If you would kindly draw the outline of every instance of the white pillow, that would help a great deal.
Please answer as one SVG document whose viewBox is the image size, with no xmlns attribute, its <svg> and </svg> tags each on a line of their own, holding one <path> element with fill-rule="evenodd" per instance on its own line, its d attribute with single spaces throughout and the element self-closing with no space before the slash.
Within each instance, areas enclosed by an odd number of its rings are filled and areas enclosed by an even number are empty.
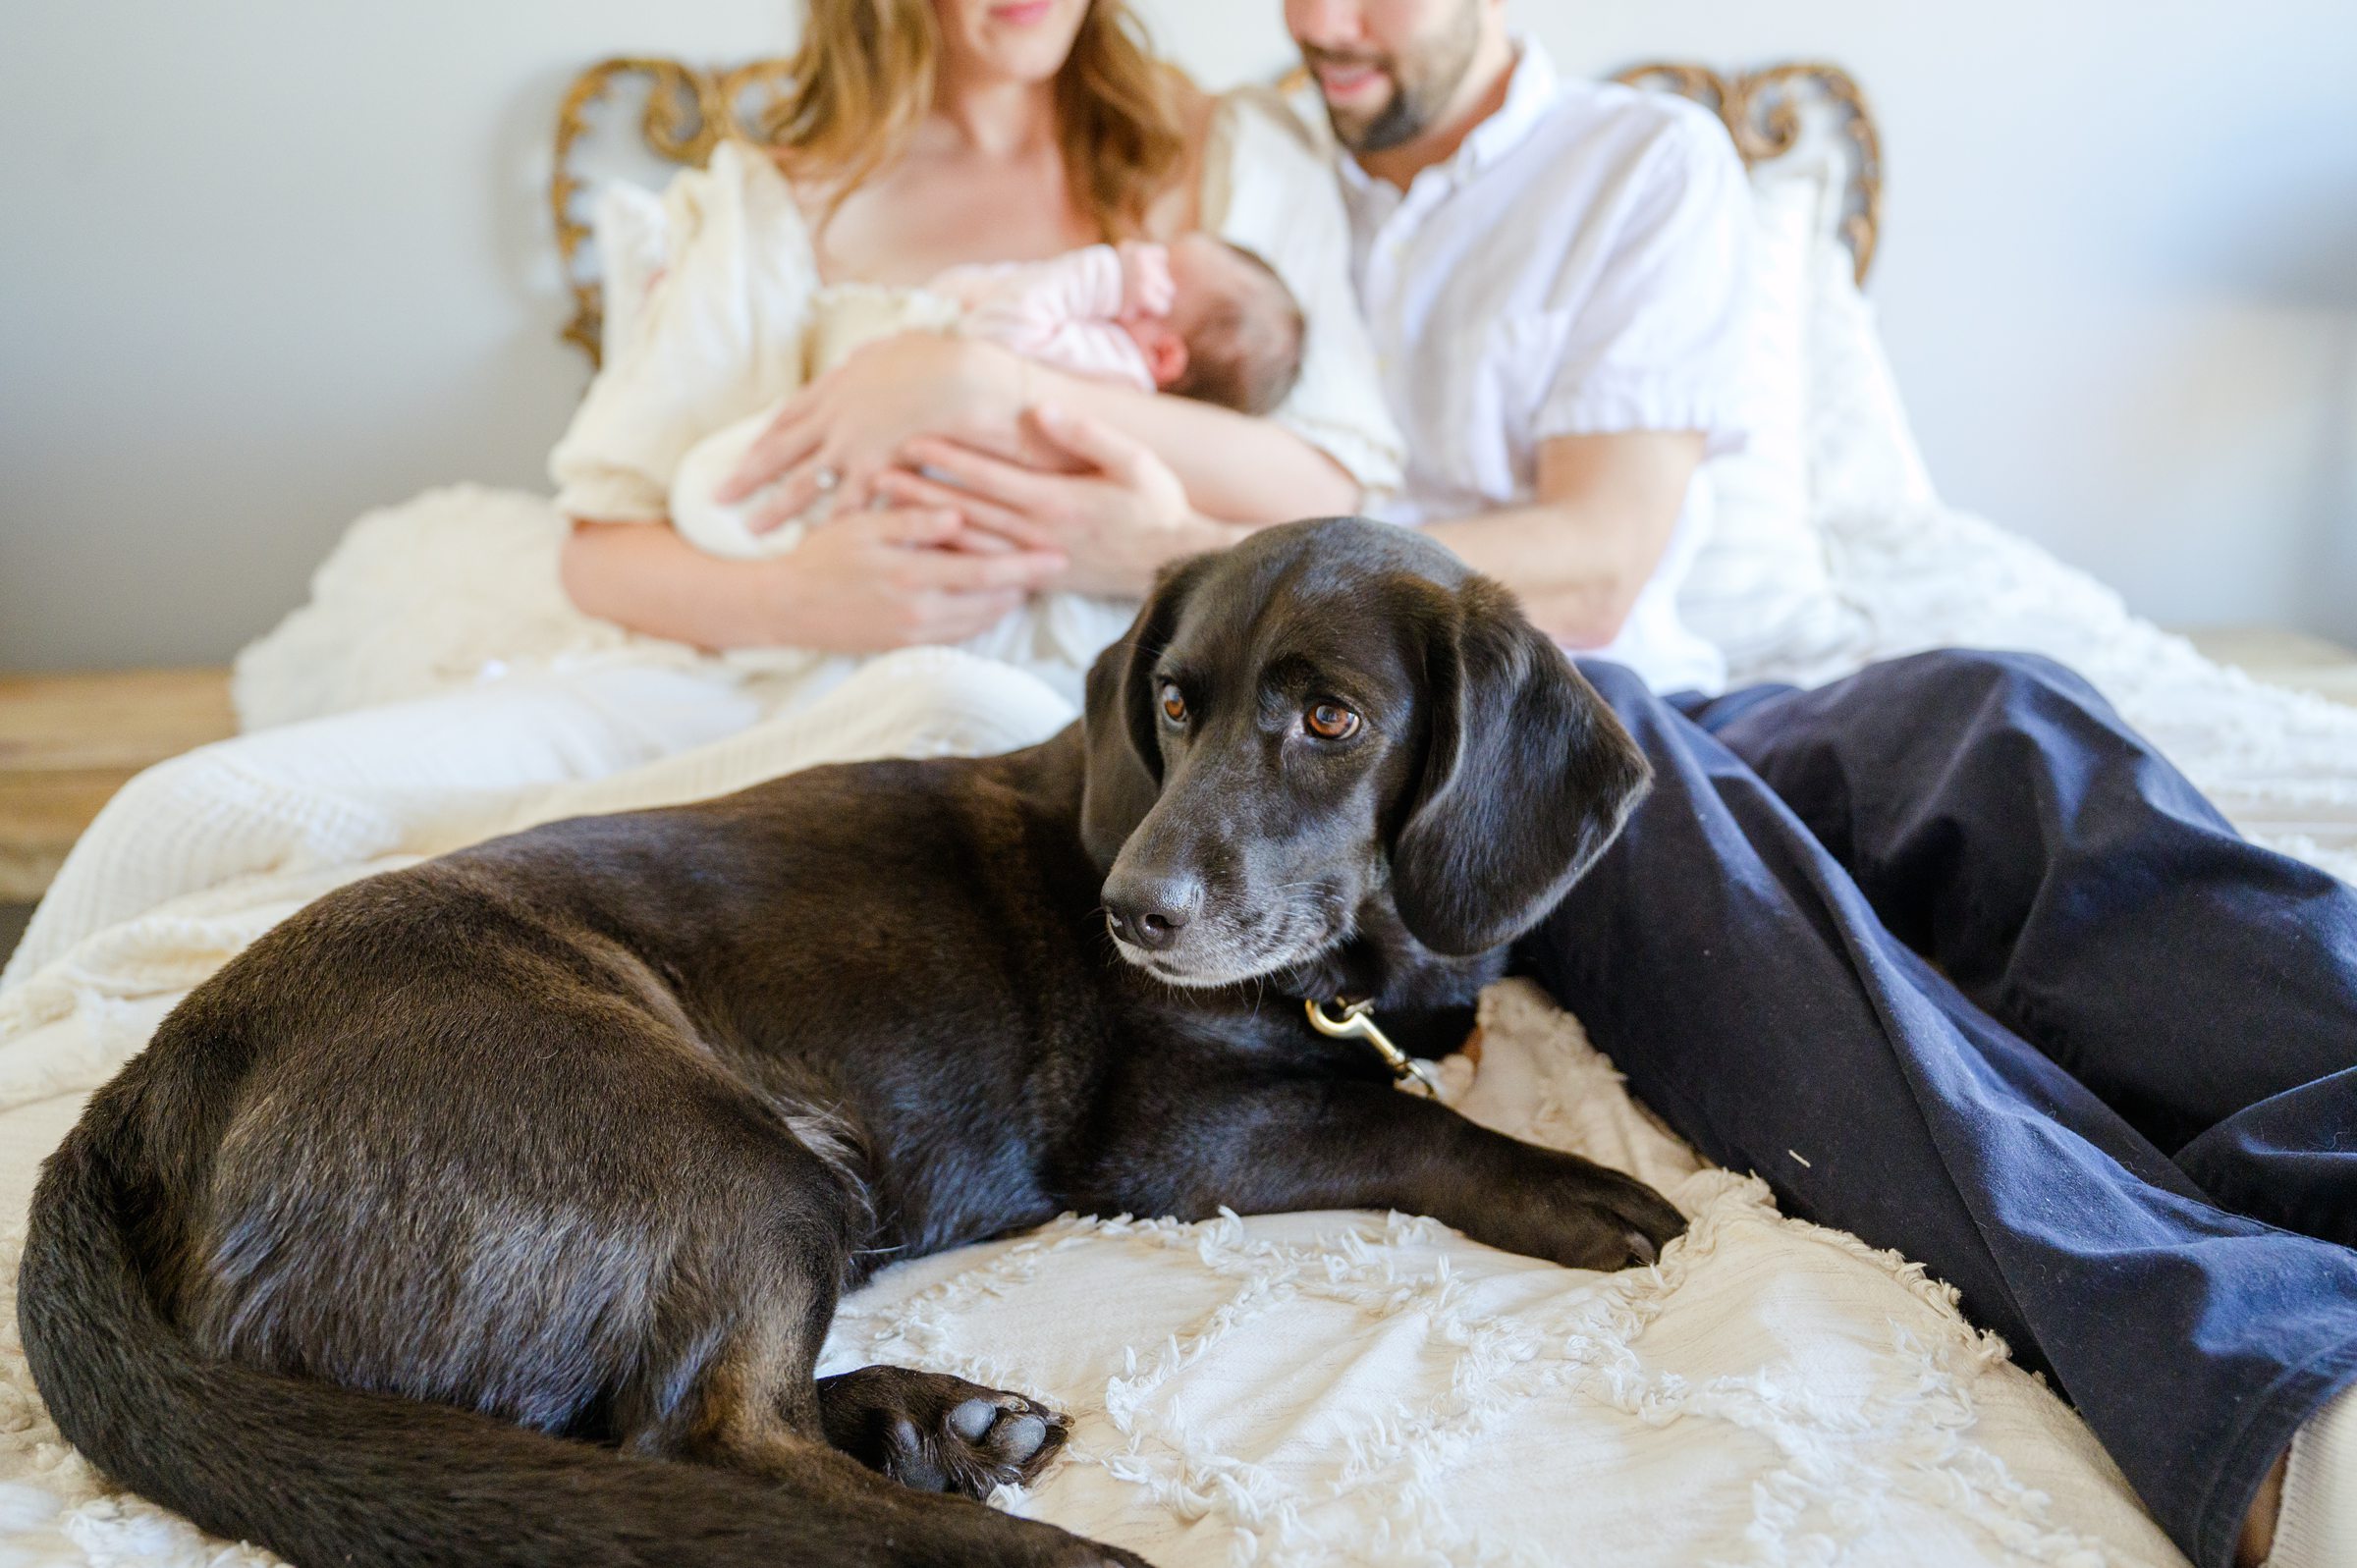
<svg viewBox="0 0 2357 1568">
<path fill-rule="evenodd" d="M 613 180 L 602 186 L 593 208 L 591 228 L 601 275 L 602 311 L 601 363 L 614 364 L 654 280 L 666 265 L 668 233 L 662 195 L 629 181 Z"/>
<path fill-rule="evenodd" d="M 1691 627 L 1721 648 L 1736 676 L 1790 649 L 1818 647 L 1845 633 L 1849 618 L 1834 595 L 1824 542 L 1813 522 L 1810 489 L 1809 358 L 1817 250 L 1829 232 L 1837 173 L 1828 161 L 1785 162 L 1762 170 L 1755 178 L 1755 281 L 1748 372 L 1749 442 L 1743 451 L 1713 460 L 1705 469 L 1713 487 L 1714 526 L 1679 591 L 1679 612 Z"/>
<path fill-rule="evenodd" d="M 1820 520 L 1834 511 L 1933 505 L 1938 499 L 1910 426 L 1877 327 L 1874 307 L 1857 287 L 1852 259 L 1845 247 L 1829 239 L 1817 246 L 1809 324 L 1806 438 L 1809 489 L 1813 515 Z"/>
</svg>

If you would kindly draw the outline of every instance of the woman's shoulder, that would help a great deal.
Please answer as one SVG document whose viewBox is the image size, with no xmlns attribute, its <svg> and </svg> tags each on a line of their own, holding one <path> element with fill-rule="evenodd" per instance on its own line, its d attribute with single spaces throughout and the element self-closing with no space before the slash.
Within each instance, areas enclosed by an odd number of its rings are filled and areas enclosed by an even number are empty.
<svg viewBox="0 0 2357 1568">
<path fill-rule="evenodd" d="M 806 218 L 809 211 L 824 204 L 825 194 L 795 176 L 781 148 L 731 135 L 716 143 L 703 166 L 683 168 L 671 180 L 664 192 L 706 203 L 714 201 L 766 208 L 788 207 Z"/>
<path fill-rule="evenodd" d="M 752 194 L 771 201 L 782 195 L 798 206 L 802 198 L 777 148 L 733 136 L 719 140 L 701 169 L 685 169 L 673 180 L 674 189 L 702 189 L 726 192 L 740 200 Z"/>
<path fill-rule="evenodd" d="M 681 170 L 664 189 L 661 199 L 674 263 L 685 249 L 719 244 L 733 248 L 744 246 L 775 256 L 804 260 L 812 245 L 806 203 L 770 147 L 730 137 L 715 146 L 704 166 Z"/>
</svg>

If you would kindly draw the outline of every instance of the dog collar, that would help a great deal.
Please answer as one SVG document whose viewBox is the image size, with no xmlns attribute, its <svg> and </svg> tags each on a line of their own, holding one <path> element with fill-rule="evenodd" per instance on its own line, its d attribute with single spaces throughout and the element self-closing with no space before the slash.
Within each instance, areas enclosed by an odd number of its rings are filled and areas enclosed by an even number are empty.
<svg viewBox="0 0 2357 1568">
<path fill-rule="evenodd" d="M 1304 1000 L 1308 1021 L 1317 1032 L 1333 1039 L 1363 1039 L 1380 1054 L 1392 1072 L 1398 1087 L 1431 1099 L 1440 1099 L 1440 1081 L 1429 1063 L 1409 1056 L 1385 1034 L 1372 1016 L 1372 999 L 1347 1003 L 1339 999 L 1331 1004 L 1340 1014 L 1330 1017 L 1325 1005 L 1312 998 Z"/>
</svg>

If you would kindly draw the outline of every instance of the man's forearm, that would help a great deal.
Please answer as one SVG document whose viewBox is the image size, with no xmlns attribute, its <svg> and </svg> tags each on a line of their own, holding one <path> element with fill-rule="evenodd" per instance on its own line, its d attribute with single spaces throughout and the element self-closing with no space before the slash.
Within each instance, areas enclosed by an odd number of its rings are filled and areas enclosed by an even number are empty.
<svg viewBox="0 0 2357 1568">
<path fill-rule="evenodd" d="M 1567 504 L 1535 504 L 1434 524 L 1424 531 L 1458 555 L 1467 565 L 1512 588 L 1532 622 L 1556 641 L 1580 650 L 1606 647 L 1617 637 L 1659 560 L 1666 540 L 1654 541 L 1641 530 L 1602 526 Z"/>
<path fill-rule="evenodd" d="M 1533 622 L 1558 641 L 1579 650 L 1603 648 L 1615 640 L 1667 551 L 1705 449 L 1702 437 L 1693 432 L 1627 432 L 1553 438 L 1540 446 L 1535 464 L 1536 501 L 1434 525 L 1429 531 L 1478 570 L 1501 580 L 1516 593 Z"/>
</svg>

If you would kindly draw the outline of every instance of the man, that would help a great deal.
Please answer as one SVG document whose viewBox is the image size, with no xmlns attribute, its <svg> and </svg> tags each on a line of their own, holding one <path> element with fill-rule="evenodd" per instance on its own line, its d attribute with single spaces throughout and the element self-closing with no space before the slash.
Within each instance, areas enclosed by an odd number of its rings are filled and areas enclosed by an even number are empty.
<svg viewBox="0 0 2357 1568">
<path fill-rule="evenodd" d="M 2082 681 L 2042 660 L 1950 652 L 1891 663 L 1812 693 L 1776 687 L 1706 698 L 1720 670 L 1675 618 L 1674 589 L 1706 520 L 1705 457 L 1741 439 L 1739 345 L 1748 207 L 1739 162 L 1714 119 L 1688 103 L 1557 79 L 1542 51 L 1507 34 L 1503 0 L 1288 0 L 1285 11 L 1338 136 L 1361 291 L 1390 401 L 1414 457 L 1398 512 L 1514 588 L 1559 639 L 1616 662 L 1585 665 L 1655 762 L 1657 789 L 1525 955 L 1650 1104 L 1714 1160 L 1768 1176 L 1787 1210 L 1920 1258 L 2075 1402 L 2168 1532 L 2205 1568 L 2263 1558 L 2294 1568 L 2357 1560 L 2357 893 L 2318 871 L 2248 845 Z"/>
</svg>

